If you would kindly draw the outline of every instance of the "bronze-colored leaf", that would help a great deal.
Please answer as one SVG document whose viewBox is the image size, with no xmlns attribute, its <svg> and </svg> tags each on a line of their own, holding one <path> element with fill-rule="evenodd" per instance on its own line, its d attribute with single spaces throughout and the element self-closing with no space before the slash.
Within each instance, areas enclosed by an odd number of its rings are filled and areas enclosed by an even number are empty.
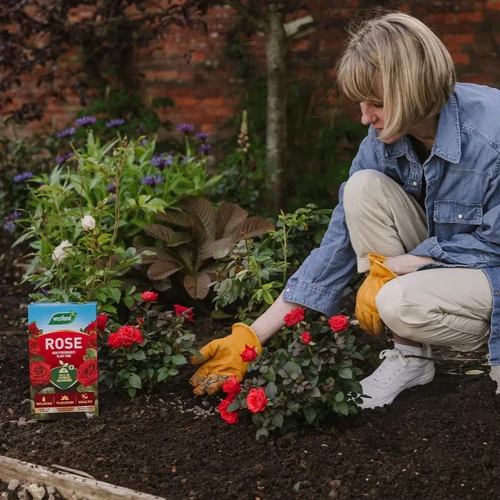
<svg viewBox="0 0 500 500">
<path fill-rule="evenodd" d="M 167 242 L 167 247 L 177 247 L 193 240 L 194 237 L 193 234 L 186 232 L 182 232 L 178 231 L 180 232 L 174 232 L 171 237 L 168 243 Z"/>
<path fill-rule="evenodd" d="M 174 230 L 165 226 L 158 224 L 151 224 L 144 227 L 144 231 L 148 234 L 153 237 L 161 240 L 168 244 L 174 232 Z"/>
<path fill-rule="evenodd" d="M 176 272 L 183 268 L 183 266 L 177 262 L 171 261 L 162 260 L 154 263 L 150 266 L 147 273 L 149 278 L 153 280 L 162 280 L 170 276 Z"/>
<path fill-rule="evenodd" d="M 156 213 L 156 218 L 177 226 L 184 227 L 190 227 L 193 225 L 193 221 L 190 215 L 180 210 L 175 210 L 169 209 L 162 213 Z"/>
<path fill-rule="evenodd" d="M 194 275 L 186 275 L 184 278 L 184 286 L 191 297 L 195 299 L 204 299 L 208 295 L 209 289 L 209 283 L 212 281 L 209 275 L 205 273 L 198 273 Z"/>
<path fill-rule="evenodd" d="M 229 250 L 232 246 L 233 243 L 230 238 L 224 238 L 210 243 L 205 246 L 204 247 L 202 255 L 203 260 L 214 256 L 215 253 L 222 250 Z"/>
<path fill-rule="evenodd" d="M 159 291 L 165 291 L 171 288 L 172 286 L 171 281 L 168 277 L 164 279 L 159 281 L 157 281 L 153 284 L 153 288 Z"/>
<path fill-rule="evenodd" d="M 248 212 L 238 205 L 233 203 L 223 202 L 218 208 L 216 214 L 216 239 L 228 238 L 235 227 L 246 219 L 248 215 Z"/>
<path fill-rule="evenodd" d="M 191 216 L 198 224 L 202 228 L 207 240 L 210 241 L 214 241 L 216 233 L 216 223 L 215 212 L 210 202 L 206 198 L 199 196 L 186 196 L 181 199 L 180 204 L 181 208 Z"/>
<path fill-rule="evenodd" d="M 249 238 L 261 235 L 273 229 L 274 229 L 274 224 L 260 217 L 251 217 L 236 226 L 231 233 L 231 238 L 233 242 L 241 241 L 245 236 Z"/>
</svg>

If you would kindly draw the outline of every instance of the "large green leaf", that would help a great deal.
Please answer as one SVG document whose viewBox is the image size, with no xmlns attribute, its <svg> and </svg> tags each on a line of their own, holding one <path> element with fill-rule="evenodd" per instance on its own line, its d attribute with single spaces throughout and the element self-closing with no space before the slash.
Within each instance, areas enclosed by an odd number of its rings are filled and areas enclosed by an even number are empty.
<svg viewBox="0 0 500 500">
<path fill-rule="evenodd" d="M 231 203 L 223 202 L 218 208 L 216 214 L 216 239 L 228 238 L 235 227 L 246 219 L 248 215 L 248 212 L 238 205 Z"/>
<path fill-rule="evenodd" d="M 274 229 L 274 224 L 261 217 L 251 217 L 236 226 L 231 232 L 230 236 L 233 242 L 237 242 L 244 238 L 245 234 L 249 238 L 261 235 L 273 229 Z"/>
<path fill-rule="evenodd" d="M 207 295 L 209 291 L 209 283 L 212 281 L 209 275 L 205 273 L 198 273 L 194 275 L 186 275 L 184 278 L 184 286 L 186 290 L 192 298 L 197 299 L 204 299 Z"/>
<path fill-rule="evenodd" d="M 184 267 L 177 262 L 173 261 L 164 260 L 153 263 L 149 268 L 147 273 L 149 278 L 153 280 L 162 280 L 170 276 Z"/>
</svg>

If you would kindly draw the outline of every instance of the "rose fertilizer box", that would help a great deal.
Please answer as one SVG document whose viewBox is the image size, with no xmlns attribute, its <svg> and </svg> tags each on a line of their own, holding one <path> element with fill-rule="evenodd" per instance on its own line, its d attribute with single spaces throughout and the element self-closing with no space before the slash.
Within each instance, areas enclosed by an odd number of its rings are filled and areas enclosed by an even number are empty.
<svg viewBox="0 0 500 500">
<path fill-rule="evenodd" d="M 94 302 L 89 303 L 31 303 L 28 307 L 29 350 L 30 362 L 31 412 L 34 418 L 42 420 L 57 418 L 64 416 L 84 416 L 91 417 L 98 414 L 97 392 L 98 378 L 97 349 L 98 345 L 96 315 L 98 305 Z"/>
</svg>

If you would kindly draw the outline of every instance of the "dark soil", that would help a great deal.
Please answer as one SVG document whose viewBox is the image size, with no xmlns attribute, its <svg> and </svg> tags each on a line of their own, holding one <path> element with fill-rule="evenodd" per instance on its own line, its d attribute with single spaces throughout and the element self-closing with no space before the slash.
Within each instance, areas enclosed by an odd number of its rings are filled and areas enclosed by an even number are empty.
<svg viewBox="0 0 500 500">
<path fill-rule="evenodd" d="M 142 395 L 131 401 L 126 394 L 102 394 L 100 398 L 100 417 L 88 420 L 30 421 L 27 337 L 15 323 L 26 313 L 27 291 L 24 287 L 2 287 L 0 351 L 0 454 L 47 466 L 55 464 L 83 471 L 100 480 L 173 499 L 326 499 L 479 499 L 496 498 L 500 487 L 500 407 L 494 395 L 494 383 L 486 376 L 451 375 L 440 371 L 432 384 L 406 391 L 389 408 L 367 411 L 348 421 L 333 422 L 316 431 L 309 431 L 256 441 L 255 430 L 246 421 L 234 426 L 226 425 L 214 410 L 220 399 L 215 397 L 208 401 L 193 395 L 187 381 L 192 369 L 185 367 L 180 376 L 151 396 Z M 199 331 L 201 345 L 210 336 L 225 333 L 206 323 Z"/>
</svg>

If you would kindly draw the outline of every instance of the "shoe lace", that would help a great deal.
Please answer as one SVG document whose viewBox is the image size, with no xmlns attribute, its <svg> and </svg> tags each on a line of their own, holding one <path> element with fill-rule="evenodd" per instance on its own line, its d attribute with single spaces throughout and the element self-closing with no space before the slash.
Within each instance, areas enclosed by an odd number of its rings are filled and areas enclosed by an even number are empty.
<svg viewBox="0 0 500 500">
<path fill-rule="evenodd" d="M 373 374 L 373 379 L 382 382 L 390 380 L 400 373 L 402 368 L 405 368 L 409 362 L 398 348 L 390 350 L 383 350 L 379 355 L 380 359 L 385 359 Z"/>
</svg>

